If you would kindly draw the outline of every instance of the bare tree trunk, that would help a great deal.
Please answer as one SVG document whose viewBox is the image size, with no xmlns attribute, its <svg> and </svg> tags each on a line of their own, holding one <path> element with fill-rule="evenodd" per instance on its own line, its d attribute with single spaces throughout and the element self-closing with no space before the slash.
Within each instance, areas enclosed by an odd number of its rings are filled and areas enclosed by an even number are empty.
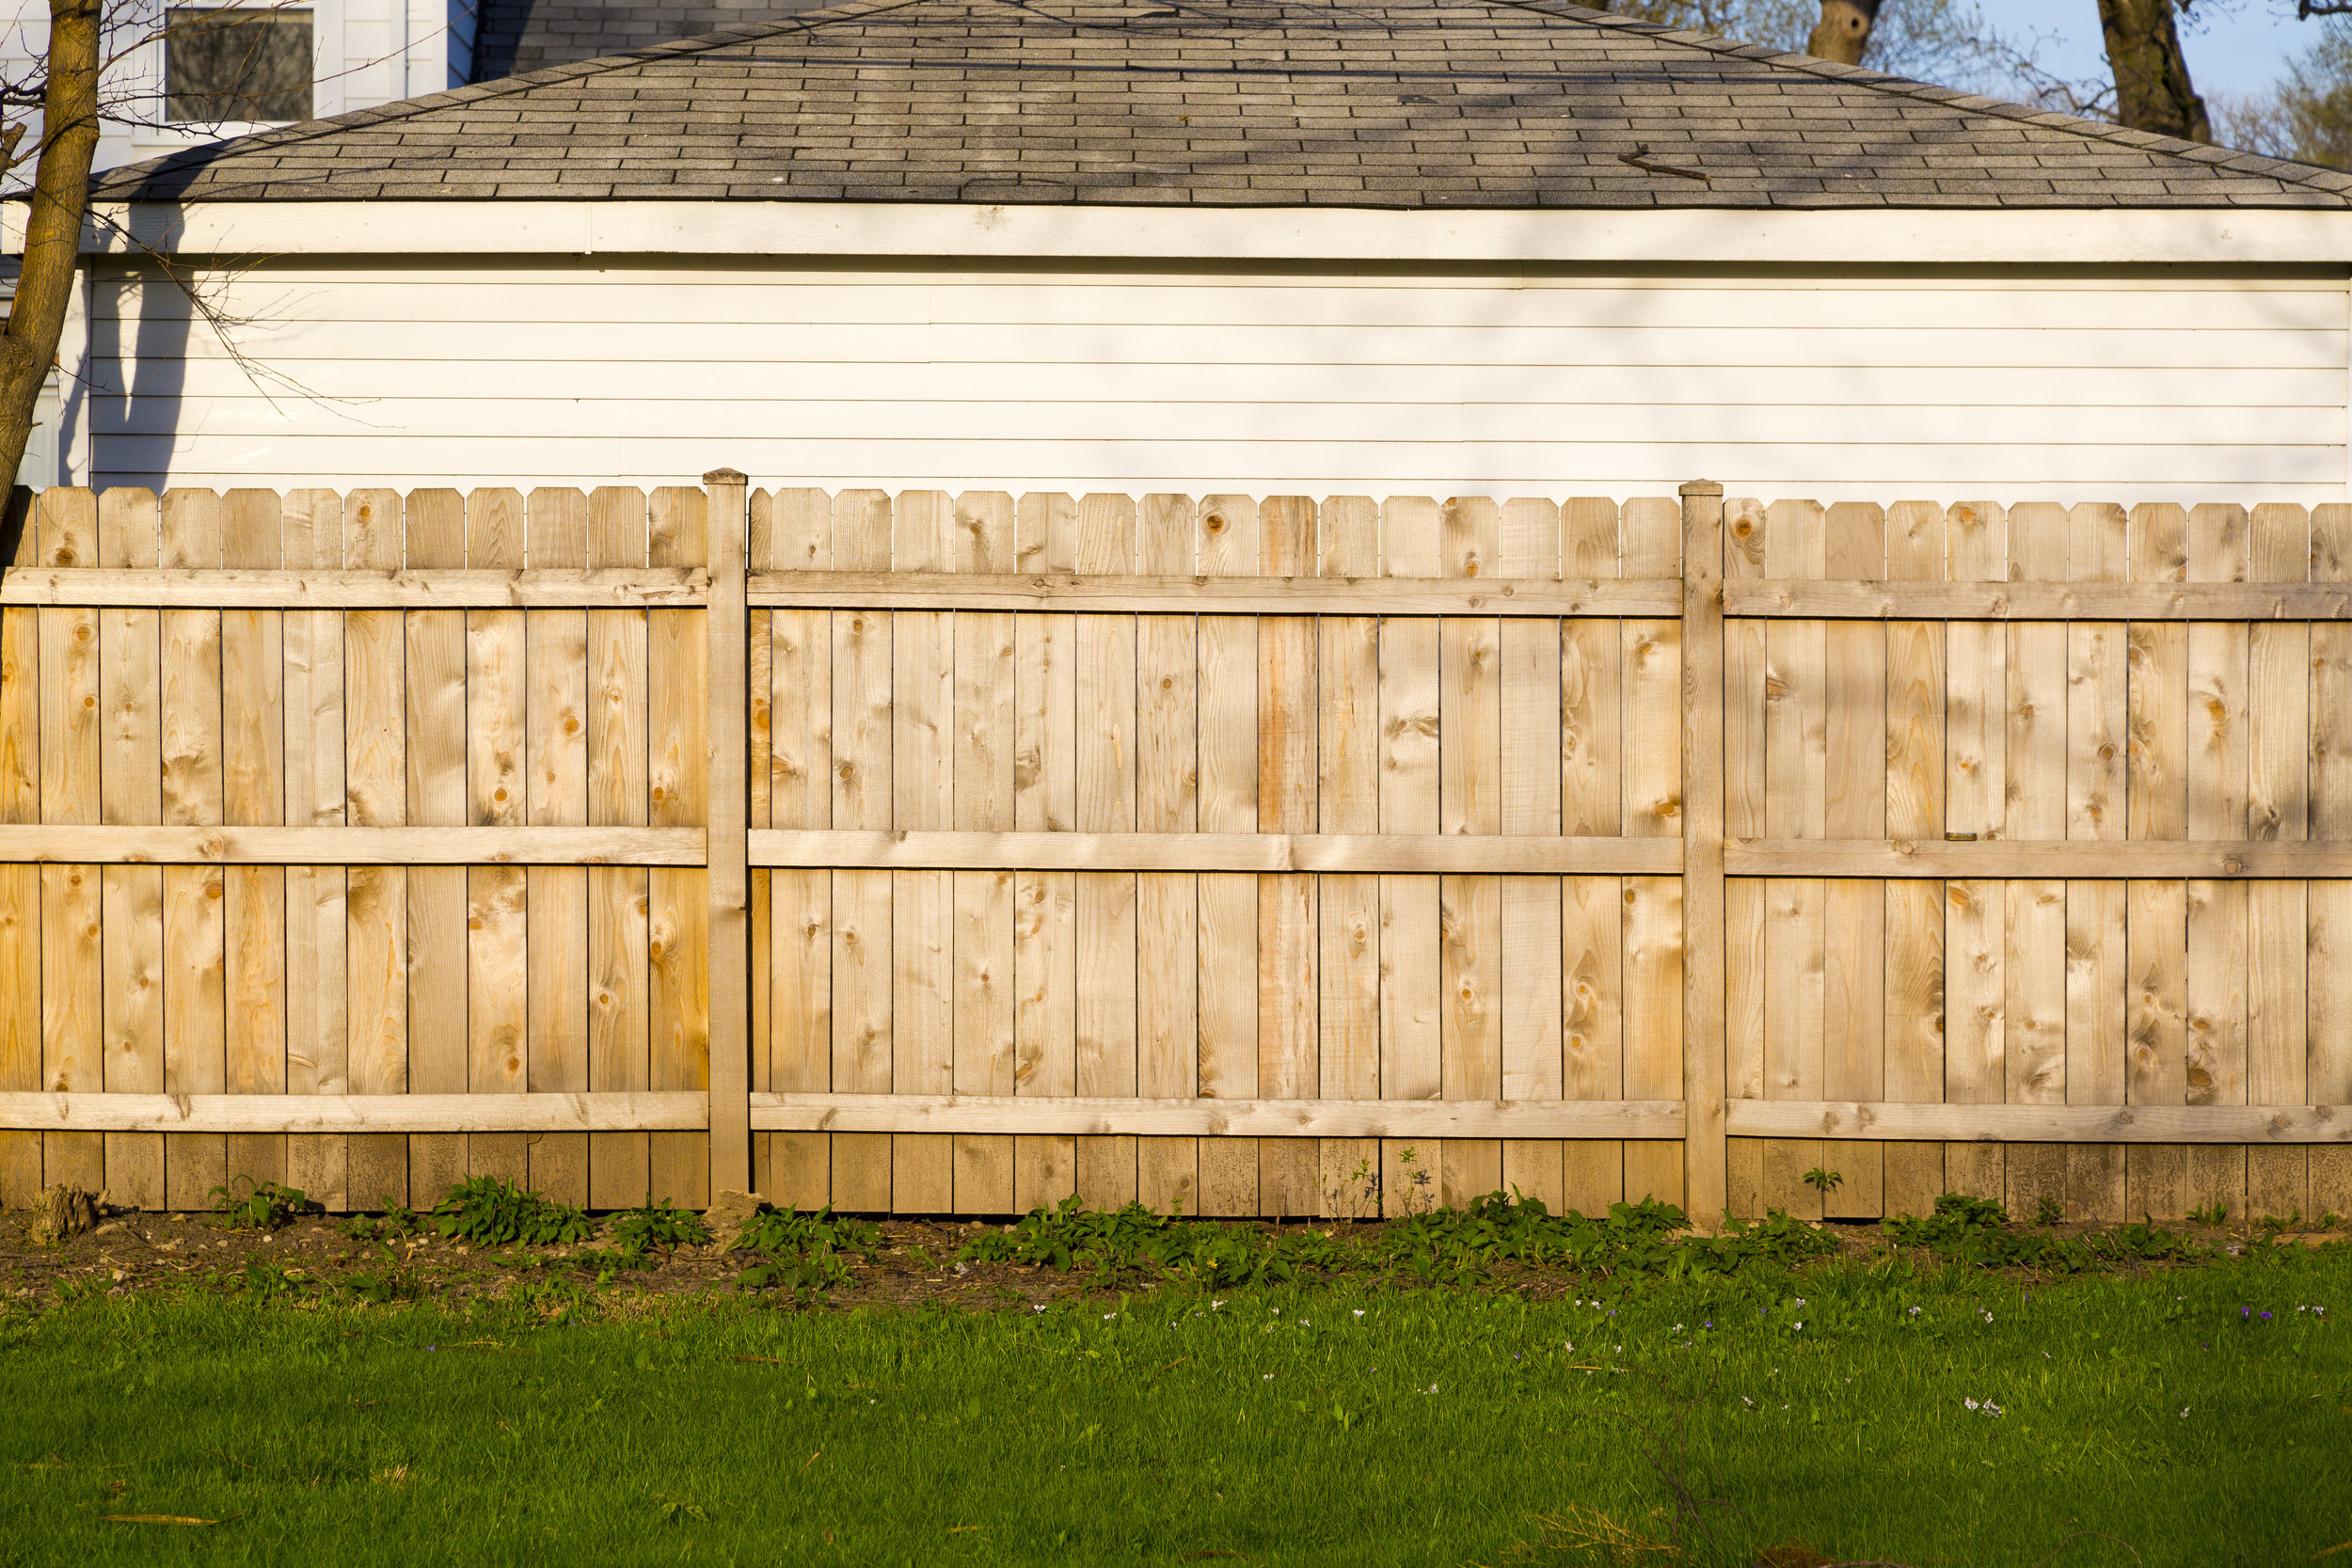
<svg viewBox="0 0 2352 1568">
<path fill-rule="evenodd" d="M 2205 104 L 2194 92 L 2176 28 L 2173 0 L 2098 0 L 2106 53 L 2117 88 L 2117 111 L 2120 123 L 2137 130 L 2208 144 L 2213 139 Z"/>
<path fill-rule="evenodd" d="M 98 87 L 101 0 L 53 0 L 40 146 L 29 204 L 22 270 L 0 344 L 0 476 L 13 476 L 20 465 L 33 426 L 39 396 L 56 357 L 78 262 L 78 246 L 88 200 L 89 169 L 100 138 Z"/>
<path fill-rule="evenodd" d="M 1810 33 L 1805 51 L 1812 55 L 1850 65 L 1862 64 L 1883 0 L 1821 0 L 1820 19 Z"/>
</svg>

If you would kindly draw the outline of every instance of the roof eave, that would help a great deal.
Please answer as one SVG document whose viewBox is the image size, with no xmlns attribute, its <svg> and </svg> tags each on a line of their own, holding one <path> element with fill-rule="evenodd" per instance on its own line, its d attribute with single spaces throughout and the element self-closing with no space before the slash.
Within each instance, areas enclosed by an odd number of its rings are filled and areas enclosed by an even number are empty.
<svg viewBox="0 0 2352 1568">
<path fill-rule="evenodd" d="M 85 231 L 84 253 L 113 256 L 462 255 L 947 256 L 978 258 L 1275 261 L 1893 264 L 2352 264 L 2352 207 L 1942 208 L 1847 207 L 1792 208 L 1424 209 L 714 200 L 580 201 L 371 200 L 110 204 Z M 0 214 L 0 251 L 21 251 L 24 208 L 10 201 Z"/>
</svg>

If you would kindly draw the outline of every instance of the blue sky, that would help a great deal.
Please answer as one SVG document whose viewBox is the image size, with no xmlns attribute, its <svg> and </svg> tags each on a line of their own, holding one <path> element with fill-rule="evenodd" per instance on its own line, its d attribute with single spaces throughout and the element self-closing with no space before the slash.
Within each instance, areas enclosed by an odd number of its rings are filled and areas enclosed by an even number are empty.
<svg viewBox="0 0 2352 1568">
<path fill-rule="evenodd" d="M 2205 1 L 2215 13 L 2201 27 L 2184 29 L 2184 45 L 2195 85 L 2201 93 L 2249 94 L 2267 87 L 2280 73 L 2286 60 L 2308 43 L 2320 23 L 2295 21 L 2293 0 L 2236 0 L 2233 6 Z M 2042 62 L 2061 76 L 2078 78 L 2106 73 L 2094 0 L 1978 0 L 1986 21 L 2002 32 L 2021 39 L 2033 33 L 2064 38 L 2064 47 L 2051 47 Z"/>
</svg>

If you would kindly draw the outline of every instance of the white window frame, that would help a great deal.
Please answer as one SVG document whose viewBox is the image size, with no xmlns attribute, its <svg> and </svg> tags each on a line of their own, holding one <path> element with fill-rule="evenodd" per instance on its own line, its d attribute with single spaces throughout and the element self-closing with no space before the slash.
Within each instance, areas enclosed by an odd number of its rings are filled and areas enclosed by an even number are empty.
<svg viewBox="0 0 2352 1568">
<path fill-rule="evenodd" d="M 342 90 L 343 0 L 300 0 L 299 8 L 310 12 L 313 27 L 312 119 L 342 113 Z M 124 126 L 135 158 L 140 159 L 184 148 L 204 146 L 234 136 L 276 129 L 295 121 L 223 121 L 196 129 L 162 120 Z M 164 40 L 151 35 L 116 66 L 117 71 L 153 86 L 160 115 L 165 73 Z M 222 5 L 225 0 L 144 0 L 145 6 L 152 7 L 152 18 L 145 24 L 152 28 L 167 7 L 178 4 Z"/>
</svg>

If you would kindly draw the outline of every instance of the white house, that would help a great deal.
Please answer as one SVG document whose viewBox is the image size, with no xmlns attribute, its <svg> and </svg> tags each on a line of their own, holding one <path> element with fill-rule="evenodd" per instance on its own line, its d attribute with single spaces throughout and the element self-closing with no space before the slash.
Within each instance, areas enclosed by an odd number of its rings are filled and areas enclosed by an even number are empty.
<svg viewBox="0 0 2352 1568">
<path fill-rule="evenodd" d="M 164 0 L 112 0 L 107 8 L 110 56 L 101 92 L 109 116 L 93 166 L 107 169 L 274 125 L 330 117 L 471 82 L 477 0 L 214 0 L 209 4 L 182 5 Z M 46 55 L 48 23 L 47 0 L 12 0 L 0 8 L 0 68 L 13 76 Z"/>
<path fill-rule="evenodd" d="M 97 484 L 298 485 L 664 483 L 730 465 L 768 484 L 1400 494 L 1656 494 L 1702 473 L 1741 493 L 1841 499 L 2342 500 L 2352 458 L 2352 180 L 1539 0 L 1385 0 L 1343 8 L 1285 0 L 1083 0 L 1043 8 L 982 0 L 849 5 L 260 133 L 118 170 L 98 191 L 136 244 L 93 230 L 83 361 L 92 396 L 68 447 L 71 473 Z"/>
</svg>

